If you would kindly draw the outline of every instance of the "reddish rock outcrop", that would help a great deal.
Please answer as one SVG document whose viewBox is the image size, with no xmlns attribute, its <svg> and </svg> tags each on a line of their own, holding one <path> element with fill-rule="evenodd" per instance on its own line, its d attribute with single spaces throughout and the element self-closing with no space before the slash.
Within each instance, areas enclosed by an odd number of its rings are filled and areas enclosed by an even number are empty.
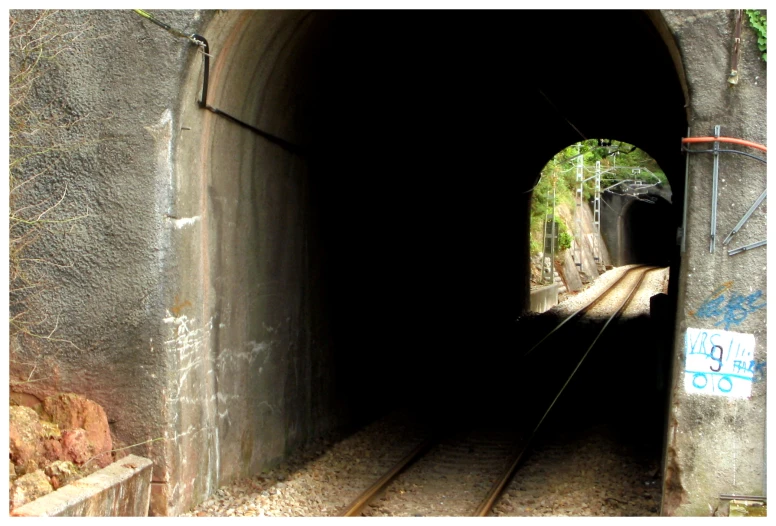
<svg viewBox="0 0 776 526">
<path fill-rule="evenodd" d="M 113 461 L 109 452 L 112 448 L 112 441 L 106 414 L 102 407 L 96 403 L 81 396 L 73 394 L 62 394 L 45 398 L 43 408 L 62 432 L 62 446 L 67 460 L 71 460 L 77 464 L 81 464 L 91 459 L 100 467 L 105 467 Z"/>
<path fill-rule="evenodd" d="M 52 492 L 53 488 L 43 470 L 38 470 L 19 477 L 15 482 L 11 490 L 10 501 L 11 509 L 21 506 L 47 494 Z"/>
<path fill-rule="evenodd" d="M 98 404 L 81 396 L 73 394 L 60 394 L 45 398 L 42 404 L 35 404 L 35 410 L 28 405 L 11 405 L 10 410 L 9 440 L 10 444 L 10 506 L 11 510 L 112 463 L 112 441 L 105 411 Z M 15 399 L 16 404 L 27 401 L 31 406 L 34 399 Z"/>
<path fill-rule="evenodd" d="M 24 473 L 28 472 L 29 467 L 35 464 L 33 471 L 44 461 L 44 450 L 42 442 L 45 436 L 43 428 L 40 423 L 38 414 L 29 407 L 11 406 L 10 411 L 9 427 L 10 449 L 10 460 L 15 466 L 19 466 Z"/>
</svg>

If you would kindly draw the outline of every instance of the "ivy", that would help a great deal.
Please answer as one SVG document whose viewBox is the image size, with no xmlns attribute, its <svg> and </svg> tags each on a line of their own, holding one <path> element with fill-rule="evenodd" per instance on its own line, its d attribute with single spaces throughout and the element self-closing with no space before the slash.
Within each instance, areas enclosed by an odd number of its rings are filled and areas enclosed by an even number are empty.
<svg viewBox="0 0 776 526">
<path fill-rule="evenodd" d="M 759 10 L 745 10 L 746 14 L 748 15 L 751 26 L 752 26 L 757 34 L 757 40 L 759 49 L 762 53 L 763 60 L 767 62 L 767 22 L 766 15 L 759 12 Z"/>
</svg>

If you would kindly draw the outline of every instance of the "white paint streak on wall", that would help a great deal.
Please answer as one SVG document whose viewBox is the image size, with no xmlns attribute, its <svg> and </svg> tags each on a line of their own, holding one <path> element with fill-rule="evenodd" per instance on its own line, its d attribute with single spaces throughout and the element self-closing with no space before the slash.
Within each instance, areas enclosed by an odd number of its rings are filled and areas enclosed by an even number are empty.
<svg viewBox="0 0 776 526">
<path fill-rule="evenodd" d="M 224 349 L 224 352 L 220 353 L 216 361 L 216 366 L 221 373 L 224 372 L 224 368 L 228 365 L 233 365 L 238 361 L 246 361 L 250 367 L 261 353 L 266 352 L 266 353 L 260 365 L 264 365 L 271 355 L 271 349 L 275 342 L 271 341 L 267 342 L 260 342 L 250 341 L 245 344 L 251 350 L 241 351 L 231 351 L 228 349 Z M 244 367 L 242 365 L 237 367 Z"/>
<path fill-rule="evenodd" d="M 180 229 L 186 226 L 193 225 L 201 219 L 201 216 L 195 216 L 187 218 L 171 219 L 175 228 Z"/>
<path fill-rule="evenodd" d="M 217 430 L 211 415 L 216 416 L 215 399 L 211 379 L 213 375 L 213 364 L 208 351 L 213 320 L 203 324 L 196 319 L 183 315 L 175 317 L 168 310 L 162 322 L 170 327 L 162 348 L 169 355 L 170 374 L 166 391 L 170 394 L 166 397 L 170 416 L 169 432 L 164 433 L 168 439 L 169 457 L 177 459 L 181 470 L 178 476 L 191 476 L 193 470 L 197 477 L 204 475 L 208 493 L 218 481 L 218 471 L 213 469 L 213 464 L 219 465 Z M 187 491 L 191 491 L 193 486 L 180 480 L 170 490 L 171 502 L 176 502 Z M 196 462 L 186 454 L 191 451 L 197 452 Z M 183 422 L 194 420 L 183 429 Z M 203 452 L 206 456 L 201 458 L 198 453 Z M 206 467 L 199 464 L 207 461 Z"/>
<path fill-rule="evenodd" d="M 166 176 L 169 182 L 169 189 L 173 190 L 173 166 L 172 143 L 172 114 L 170 108 L 164 110 L 160 120 L 157 124 L 144 127 L 154 139 L 156 143 L 157 165 L 158 171 Z"/>
</svg>

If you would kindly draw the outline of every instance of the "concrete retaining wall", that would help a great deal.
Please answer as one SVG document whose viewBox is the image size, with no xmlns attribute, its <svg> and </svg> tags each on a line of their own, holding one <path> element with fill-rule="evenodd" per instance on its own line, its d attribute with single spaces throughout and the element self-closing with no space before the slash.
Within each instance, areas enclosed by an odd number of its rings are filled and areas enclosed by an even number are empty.
<svg viewBox="0 0 776 526">
<path fill-rule="evenodd" d="M 553 284 L 532 289 L 530 293 L 530 311 L 540 313 L 546 311 L 558 304 L 558 294 L 559 284 Z"/>
<path fill-rule="evenodd" d="M 149 510 L 152 468 L 152 460 L 133 455 L 129 455 L 86 477 L 78 480 L 14 510 L 12 516 L 40 517 L 47 516 L 93 517 L 127 517 L 147 516 Z"/>
</svg>

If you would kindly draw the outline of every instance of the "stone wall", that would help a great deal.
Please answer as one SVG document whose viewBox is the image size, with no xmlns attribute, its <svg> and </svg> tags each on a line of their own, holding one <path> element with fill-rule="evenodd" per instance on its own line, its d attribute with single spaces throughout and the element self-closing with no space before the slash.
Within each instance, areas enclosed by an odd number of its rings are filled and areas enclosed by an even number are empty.
<svg viewBox="0 0 776 526">
<path fill-rule="evenodd" d="M 662 514 L 669 515 L 710 516 L 723 507 L 719 494 L 765 495 L 766 357 L 766 251 L 763 247 L 729 257 L 728 249 L 766 239 L 766 209 L 763 204 L 728 246 L 722 246 L 722 241 L 766 186 L 766 165 L 740 155 L 720 154 L 716 246 L 710 254 L 710 233 L 713 160 L 710 154 L 695 154 L 690 157 L 686 237 L 686 248 L 682 261 L 675 343 L 673 384 L 666 445 L 666 469 Z M 662 12 L 680 52 L 689 93 L 690 136 L 712 136 L 716 125 L 721 125 L 721 135 L 767 144 L 766 125 L 766 66 L 756 45 L 756 36 L 745 18 L 742 35 L 738 85 L 727 83 L 734 41 L 735 11 L 727 10 Z M 764 152 L 722 143 L 720 148 L 734 148 L 764 157 Z M 711 143 L 691 145 L 696 149 L 710 149 Z"/>
</svg>

